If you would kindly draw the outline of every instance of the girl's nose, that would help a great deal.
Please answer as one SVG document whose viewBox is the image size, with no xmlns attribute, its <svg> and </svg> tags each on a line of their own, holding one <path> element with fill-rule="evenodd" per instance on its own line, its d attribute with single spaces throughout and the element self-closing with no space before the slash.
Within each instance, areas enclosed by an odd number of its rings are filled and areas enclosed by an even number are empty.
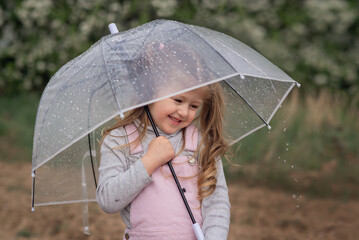
<svg viewBox="0 0 359 240">
<path fill-rule="evenodd" d="M 178 114 L 182 117 L 187 117 L 188 113 L 188 107 L 184 104 L 180 106 L 178 110 Z"/>
</svg>

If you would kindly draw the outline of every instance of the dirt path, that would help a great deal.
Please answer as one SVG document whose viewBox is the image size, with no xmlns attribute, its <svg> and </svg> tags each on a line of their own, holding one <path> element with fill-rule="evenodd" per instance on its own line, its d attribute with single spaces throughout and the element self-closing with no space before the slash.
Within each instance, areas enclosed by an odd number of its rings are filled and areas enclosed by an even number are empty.
<svg viewBox="0 0 359 240">
<path fill-rule="evenodd" d="M 359 201 L 351 201 L 343 202 L 338 200 L 324 199 L 308 199 L 304 196 L 291 194 L 260 188 L 250 188 L 236 184 L 229 184 L 232 207 L 230 233 L 229 239 L 234 240 L 240 239 L 249 240 L 308 240 L 317 239 L 334 240 L 359 239 Z M 114 239 L 120 239 L 124 226 L 119 215 L 108 215 L 102 212 L 95 203 L 90 205 L 90 228 L 92 233 L 89 237 L 82 233 L 81 205 L 74 204 L 55 206 L 37 207 L 35 212 L 30 212 L 31 163 L 12 164 L 0 162 L 0 179 L 1 183 L 0 194 L 0 239 Z"/>
</svg>

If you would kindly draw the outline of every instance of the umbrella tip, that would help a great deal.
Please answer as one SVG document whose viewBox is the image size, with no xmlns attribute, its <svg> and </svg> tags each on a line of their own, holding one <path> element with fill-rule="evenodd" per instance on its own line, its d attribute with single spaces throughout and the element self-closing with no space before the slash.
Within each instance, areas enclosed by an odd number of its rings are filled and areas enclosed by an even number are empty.
<svg viewBox="0 0 359 240">
<path fill-rule="evenodd" d="M 110 23 L 108 26 L 109 29 L 111 34 L 114 34 L 119 32 L 115 23 Z"/>
<path fill-rule="evenodd" d="M 298 88 L 301 87 L 301 84 L 297 82 L 296 83 L 296 84 Z"/>
<path fill-rule="evenodd" d="M 271 130 L 271 126 L 269 125 L 267 125 L 268 130 Z"/>
<path fill-rule="evenodd" d="M 245 79 L 245 76 L 241 74 L 240 73 L 240 78 L 243 79 Z"/>
<path fill-rule="evenodd" d="M 34 207 L 32 207 L 31 210 L 33 213 L 35 211 Z"/>
</svg>

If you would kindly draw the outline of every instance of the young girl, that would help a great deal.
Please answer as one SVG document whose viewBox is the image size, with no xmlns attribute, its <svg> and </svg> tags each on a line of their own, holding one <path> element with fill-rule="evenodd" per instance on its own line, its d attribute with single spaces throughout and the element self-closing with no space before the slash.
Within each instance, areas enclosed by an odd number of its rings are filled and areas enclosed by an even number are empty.
<svg viewBox="0 0 359 240">
<path fill-rule="evenodd" d="M 123 239 L 196 239 L 192 229 L 192 223 L 190 218 L 166 163 L 171 160 L 194 216 L 196 220 L 201 226 L 206 240 L 213 239 L 227 239 L 230 219 L 230 206 L 227 188 L 220 156 L 224 154 L 228 147 L 223 135 L 224 103 L 221 86 L 217 83 L 209 85 L 150 104 L 149 109 L 161 136 L 156 137 L 143 108 L 138 108 L 129 113 L 114 126 L 105 131 L 101 148 L 101 162 L 99 170 L 99 184 L 97 190 L 97 200 L 101 208 L 108 213 L 120 212 L 121 216 L 127 227 Z M 198 77 L 182 71 L 182 74 L 176 74 L 176 78 L 181 77 L 181 84 Z M 162 52 L 163 44 L 159 48 Z"/>
</svg>

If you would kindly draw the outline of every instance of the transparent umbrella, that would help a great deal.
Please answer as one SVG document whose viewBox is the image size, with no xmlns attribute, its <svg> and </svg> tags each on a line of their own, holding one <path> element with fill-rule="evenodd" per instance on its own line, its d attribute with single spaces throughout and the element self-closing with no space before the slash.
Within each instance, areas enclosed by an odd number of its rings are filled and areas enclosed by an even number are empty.
<svg viewBox="0 0 359 240">
<path fill-rule="evenodd" d="M 85 52 L 62 67 L 50 80 L 43 93 L 38 109 L 35 128 L 32 163 L 33 190 L 32 195 L 32 206 L 96 201 L 95 191 L 96 189 L 97 167 L 99 159 L 98 147 L 102 129 L 110 124 L 117 116 L 122 117 L 129 111 L 180 93 L 218 82 L 222 86 L 226 102 L 225 131 L 232 144 L 264 126 L 268 126 L 273 116 L 293 87 L 299 84 L 261 55 L 246 45 L 227 35 L 205 28 L 167 20 L 156 20 L 127 31 L 103 37 Z"/>
</svg>

